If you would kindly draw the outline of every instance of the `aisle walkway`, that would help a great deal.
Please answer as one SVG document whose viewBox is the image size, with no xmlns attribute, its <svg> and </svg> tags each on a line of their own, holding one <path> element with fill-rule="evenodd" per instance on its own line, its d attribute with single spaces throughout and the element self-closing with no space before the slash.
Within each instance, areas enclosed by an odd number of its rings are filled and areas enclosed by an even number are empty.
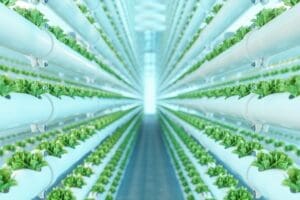
<svg viewBox="0 0 300 200">
<path fill-rule="evenodd" d="M 162 139 L 161 130 L 155 116 L 146 116 L 135 148 L 124 178 L 117 196 L 117 200 L 183 200 L 182 194 L 179 185 L 172 167 Z"/>
</svg>

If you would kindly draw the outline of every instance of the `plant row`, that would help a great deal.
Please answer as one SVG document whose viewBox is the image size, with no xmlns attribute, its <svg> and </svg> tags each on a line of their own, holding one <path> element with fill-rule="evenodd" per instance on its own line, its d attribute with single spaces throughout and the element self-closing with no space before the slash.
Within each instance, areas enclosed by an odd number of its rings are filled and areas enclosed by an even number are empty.
<svg viewBox="0 0 300 200">
<path fill-rule="evenodd" d="M 12 171 L 23 169 L 28 169 L 36 171 L 41 171 L 42 168 L 47 165 L 42 152 L 48 156 L 52 156 L 60 158 L 62 155 L 67 153 L 65 147 L 68 147 L 74 149 L 81 143 L 85 141 L 97 132 L 97 130 L 100 130 L 104 128 L 128 112 L 121 111 L 123 112 L 118 112 L 111 115 L 107 115 L 93 120 L 88 122 L 87 123 L 76 128 L 74 128 L 75 125 L 66 128 L 68 131 L 58 134 L 57 133 L 51 141 L 46 141 L 42 142 L 38 145 L 36 150 L 31 152 L 22 150 L 14 152 L 7 160 L 5 165 L 2 169 L 10 174 L 10 179 L 2 179 L 2 177 L 0 181 L 4 184 L 12 182 L 15 183 L 15 182 L 12 176 Z M 5 190 L 0 191 L 2 192 L 8 192 L 10 187 L 6 187 Z"/>
<path fill-rule="evenodd" d="M 294 66 L 277 70 L 273 70 L 268 72 L 262 73 L 261 72 L 253 76 L 245 77 L 238 80 L 233 80 L 215 84 L 213 85 L 209 85 L 209 88 L 215 87 L 214 88 L 221 86 L 224 87 L 224 86 L 228 87 L 230 85 L 243 84 L 241 83 L 247 82 L 260 80 L 268 78 L 271 78 L 278 75 L 284 75 L 290 73 L 295 73 L 299 72 L 300 68 L 300 65 L 295 65 L 297 66 Z M 206 87 L 202 89 L 202 90 L 206 90 Z"/>
<path fill-rule="evenodd" d="M 211 11 L 211 15 L 210 13 L 204 20 L 205 24 L 205 26 L 200 28 L 196 31 L 191 39 L 187 44 L 181 53 L 178 59 L 174 65 L 175 66 L 182 60 L 185 55 L 191 48 L 193 46 L 200 36 L 203 30 L 204 29 L 210 24 L 214 17 L 215 16 L 217 15 L 223 6 L 223 3 L 216 3 L 218 4 L 214 5 Z M 180 41 L 182 39 L 184 31 L 185 31 L 192 18 L 190 17 L 188 20 L 188 22 L 182 30 L 182 31 L 178 40 Z M 200 4 L 195 3 L 195 7 L 193 7 L 193 14 L 196 12 L 197 6 L 202 5 Z M 175 48 L 172 53 L 172 54 L 175 53 L 176 48 L 177 44 L 175 44 Z"/>
<path fill-rule="evenodd" d="M 258 171 L 263 171 L 273 169 L 277 169 L 282 170 L 287 172 L 288 178 L 284 180 L 283 184 L 287 185 L 290 188 L 291 192 L 300 192 L 300 170 L 294 164 L 293 160 L 287 155 L 284 152 L 276 150 L 269 152 L 263 151 L 263 146 L 257 141 L 247 141 L 244 137 L 240 135 L 236 135 L 233 131 L 213 122 L 194 116 L 189 115 L 179 112 L 172 111 L 176 116 L 192 125 L 203 132 L 203 133 L 216 142 L 222 145 L 226 148 L 233 147 L 234 149 L 232 153 L 237 154 L 241 158 L 248 156 L 254 156 L 255 160 L 253 161 L 252 166 L 258 167 Z"/>
<path fill-rule="evenodd" d="M 91 86 L 89 86 L 79 83 L 67 80 L 63 80 L 59 78 L 42 74 L 38 74 L 34 72 L 30 71 L 27 71 L 11 67 L 5 66 L 7 65 L 1 65 L 0 63 L 0 70 L 6 72 L 11 72 L 15 74 L 23 75 L 36 78 L 40 78 L 43 79 L 60 83 L 64 82 L 65 83 L 76 86 L 83 87 L 94 88 Z M 23 65 L 27 65 L 27 63 L 23 63 Z M 2 58 L 5 59 L 7 58 Z M 1 56 L 0 58 L 1 60 Z"/>
<path fill-rule="evenodd" d="M 81 12 L 87 19 L 91 24 L 95 26 L 95 27 L 99 33 L 101 37 L 107 45 L 114 53 L 115 55 L 124 66 L 126 67 L 126 65 L 118 52 L 113 45 L 111 40 L 105 33 L 102 29 L 101 27 L 98 27 L 95 25 L 96 21 L 85 4 L 82 3 L 84 2 L 77 2 L 76 4 L 79 9 Z"/>
<path fill-rule="evenodd" d="M 73 193 L 72 189 L 76 188 L 79 189 L 83 188 L 87 183 L 92 175 L 97 175 L 94 169 L 98 168 L 104 164 L 106 165 L 101 174 L 101 183 L 103 182 L 108 183 L 113 173 L 117 166 L 119 160 L 122 153 L 121 149 L 124 149 L 124 146 L 128 145 L 130 139 L 133 135 L 132 129 L 129 133 L 124 139 L 118 149 L 114 154 L 114 155 L 107 164 L 103 163 L 105 159 L 126 131 L 131 123 L 130 121 L 120 127 L 109 137 L 102 142 L 89 156 L 66 177 L 61 181 L 61 186 L 55 188 L 48 194 L 47 199 L 52 200 L 61 200 L 59 199 L 75 200 L 76 198 Z M 92 191 L 101 188 L 99 186 L 95 186 L 99 183 L 95 183 L 97 184 L 93 186 Z"/>
<path fill-rule="evenodd" d="M 91 52 L 83 45 L 79 43 L 77 39 L 73 36 L 64 32 L 60 27 L 56 26 L 49 26 L 48 21 L 45 17 L 40 11 L 36 9 L 26 8 L 17 7 L 15 4 L 15 1 L 9 0 L 2 3 L 12 9 L 19 14 L 37 26 L 37 27 L 45 29 L 45 28 L 54 35 L 57 40 L 63 43 L 89 60 L 92 61 L 96 62 L 101 68 L 111 74 L 117 78 L 122 81 L 124 81 L 121 77 L 112 70 L 109 66 L 105 64 L 101 61 Z"/>
<path fill-rule="evenodd" d="M 238 29 L 232 36 L 225 40 L 214 48 L 211 52 L 206 55 L 203 59 L 199 61 L 195 64 L 187 71 L 176 80 L 177 81 L 178 81 L 186 76 L 190 74 L 199 68 L 206 62 L 210 61 L 236 44 L 243 40 L 247 34 L 251 31 L 255 29 L 258 29 L 262 27 L 269 22 L 281 14 L 285 11 L 286 11 L 286 7 L 277 7 L 279 8 L 275 8 L 265 9 L 261 10 L 252 21 L 253 22 L 251 25 L 247 26 L 243 26 Z"/>
<path fill-rule="evenodd" d="M 179 95 L 178 98 L 196 98 L 209 97 L 207 98 L 214 97 L 227 97 L 236 96 L 243 97 L 253 93 L 259 95 L 260 98 L 276 93 L 289 93 L 291 99 L 300 95 L 300 75 L 296 75 L 289 78 L 281 79 L 274 79 L 249 83 L 242 84 L 220 88 L 215 89 L 201 90 L 190 92 L 183 94 Z"/>
<path fill-rule="evenodd" d="M 220 189 L 228 189 L 227 194 L 224 199 L 228 200 L 235 199 L 240 199 L 247 200 L 253 199 L 252 194 L 242 187 L 238 187 L 238 181 L 235 177 L 228 173 L 226 169 L 221 165 L 217 165 L 215 160 L 213 156 L 212 156 L 193 138 L 186 133 L 184 129 L 175 123 L 167 119 L 167 121 L 173 129 L 176 134 L 185 146 L 192 154 L 194 158 L 196 158 L 197 161 L 203 168 L 204 166 L 208 167 L 206 173 L 210 178 L 215 180 L 214 184 Z M 193 174 L 196 169 L 189 171 L 189 174 Z M 174 140 L 176 140 L 175 138 L 174 136 Z"/>
<path fill-rule="evenodd" d="M 121 34 L 119 30 L 112 17 L 113 16 L 111 11 L 109 11 L 108 7 L 104 1 L 103 0 L 99 1 L 99 2 L 104 12 L 104 13 L 108 19 L 109 22 L 114 31 L 116 36 L 123 48 L 128 59 L 130 60 L 131 64 L 133 64 L 136 62 L 133 62 L 131 55 L 130 57 L 130 52 L 127 47 L 131 47 L 130 45 L 126 45 L 121 36 Z M 123 25 L 121 22 L 121 25 L 121 26 L 124 31 L 126 30 Z M 117 15 L 119 15 L 118 9 L 116 9 Z M 116 2 L 112 1 L 115 7 L 116 8 L 116 7 L 114 3 Z M 124 21 L 122 20 L 120 20 L 120 22 Z M 128 71 L 131 73 L 131 70 Z M 130 69 L 129 67 L 128 69 Z"/>
<path fill-rule="evenodd" d="M 117 192 L 129 160 L 134 144 L 136 140 L 138 128 L 141 122 L 137 122 L 135 126 L 131 131 L 124 141 L 117 150 L 112 158 L 109 162 L 104 168 L 103 172 L 99 176 L 96 182 L 92 188 L 89 196 L 91 197 L 100 195 L 106 200 L 113 200 L 115 195 Z M 89 198 L 89 200 L 96 200 L 93 198 Z"/>
<path fill-rule="evenodd" d="M 182 150 L 180 146 L 177 142 L 167 130 L 165 126 L 163 126 L 164 140 L 171 156 L 172 161 L 174 166 L 183 191 L 185 194 L 185 199 L 191 200 L 195 200 L 195 196 L 194 191 L 200 194 L 207 195 L 209 192 L 208 188 L 203 181 L 200 175 L 197 171 L 195 167 L 191 162 L 190 160 Z"/>
<path fill-rule="evenodd" d="M 50 140 L 55 137 L 59 136 L 57 137 L 65 138 L 66 141 L 68 136 L 64 135 L 64 134 L 72 129 L 76 128 L 84 124 L 82 123 L 75 123 L 75 124 L 64 127 L 60 130 L 56 130 L 47 132 L 31 137 L 29 137 L 23 140 L 17 141 L 13 143 L 5 145 L 0 148 L 0 157 L 9 154 L 13 153 L 17 151 L 25 150 L 28 146 L 33 148 L 38 145 L 45 142 Z M 102 127 L 103 128 L 109 124 L 115 121 L 125 115 L 129 111 L 120 111 L 110 114 L 95 118 L 93 121 L 97 124 L 93 124 L 100 128 Z"/>
<path fill-rule="evenodd" d="M 121 98 L 122 96 L 118 94 L 98 89 L 88 89 L 80 87 L 70 86 L 65 86 L 61 84 L 48 83 L 39 81 L 28 80 L 24 79 L 13 79 L 6 76 L 0 76 L 0 96 L 9 98 L 10 93 L 22 93 L 31 95 L 39 98 L 43 94 L 50 94 L 56 97 L 66 96 L 73 97 L 77 96 L 80 97 L 89 97 L 112 98 Z"/>
</svg>

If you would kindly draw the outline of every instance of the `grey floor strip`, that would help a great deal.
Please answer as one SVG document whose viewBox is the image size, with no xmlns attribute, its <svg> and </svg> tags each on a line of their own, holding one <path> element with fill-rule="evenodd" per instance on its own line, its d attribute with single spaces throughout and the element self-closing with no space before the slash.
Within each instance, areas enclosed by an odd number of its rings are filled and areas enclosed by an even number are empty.
<svg viewBox="0 0 300 200">
<path fill-rule="evenodd" d="M 143 126 L 139 135 L 137 143 L 128 166 L 123 180 L 117 195 L 117 200 L 183 200 L 183 196 L 181 192 L 180 187 L 165 147 L 162 137 L 162 132 L 156 117 L 151 115 L 152 116 L 145 116 Z"/>
</svg>

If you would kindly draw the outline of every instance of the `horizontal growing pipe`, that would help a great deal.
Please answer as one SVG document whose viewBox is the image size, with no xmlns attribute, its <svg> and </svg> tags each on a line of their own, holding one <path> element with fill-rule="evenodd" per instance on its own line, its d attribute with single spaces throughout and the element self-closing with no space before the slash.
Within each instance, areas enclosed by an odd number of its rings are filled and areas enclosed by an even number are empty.
<svg viewBox="0 0 300 200">
<path fill-rule="evenodd" d="M 87 40 L 89 44 L 99 52 L 106 58 L 115 65 L 118 66 L 118 69 L 123 69 L 123 68 L 120 63 L 114 55 L 114 54 L 111 50 L 103 40 L 99 33 L 96 29 L 87 19 L 81 12 L 77 7 L 73 1 L 69 0 L 63 0 L 65 1 L 57 0 L 51 0 L 46 3 L 49 7 L 61 17 L 75 30 L 80 33 L 81 36 Z"/>
<path fill-rule="evenodd" d="M 195 109 L 200 110 L 207 113 L 215 113 L 224 115 L 228 115 L 233 117 L 242 118 L 255 124 L 268 124 L 277 125 L 288 128 L 295 129 L 300 129 L 300 112 L 296 109 L 300 107 L 300 96 L 292 99 L 289 98 L 290 94 L 286 93 L 275 93 L 267 96 L 263 98 L 259 98 L 257 94 L 251 94 L 242 98 L 235 96 L 227 98 L 223 97 L 217 98 L 204 98 L 188 100 L 171 101 L 167 103 L 173 103 L 181 105 Z"/>
<path fill-rule="evenodd" d="M 42 95 L 40 99 L 36 97 L 30 95 L 19 93 L 12 93 L 10 96 L 10 100 L 4 97 L 0 97 L 0 129 L 3 130 L 25 126 L 29 126 L 32 124 L 47 124 L 56 120 L 78 115 L 81 114 L 95 113 L 96 112 L 105 109 L 109 107 L 126 105 L 125 104 L 131 102 L 127 100 L 119 100 L 96 98 L 91 98 L 71 97 L 63 96 L 59 98 L 53 96 L 49 94 Z"/>
<path fill-rule="evenodd" d="M 119 85 L 122 85 L 122 82 L 82 56 L 54 38 L 52 34 L 47 32 L 40 29 L 29 21 L 15 12 L 0 3 L 0 25 L 2 28 L 0 32 L 0 45 L 14 50 L 29 56 L 31 56 L 54 63 L 70 70 L 76 71 L 80 73 L 85 74 L 92 78 L 100 78 Z M 18 27 L 18 31 L 15 30 L 15 27 Z"/>
<path fill-rule="evenodd" d="M 0 200 L 25 199 L 33 199 L 48 189 L 59 177 L 62 174 L 67 170 L 74 164 L 80 160 L 83 156 L 98 146 L 104 139 L 115 131 L 117 127 L 126 122 L 135 114 L 137 110 L 135 110 L 113 123 L 98 132 L 90 138 L 84 142 L 79 144 L 75 149 L 70 148 L 66 148 L 68 152 L 60 158 L 50 156 L 46 156 L 45 160 L 48 162 L 48 166 L 43 167 L 40 172 L 25 169 L 14 171 L 14 177 L 18 183 L 15 187 L 11 187 L 9 192 L 0 194 Z"/>
<path fill-rule="evenodd" d="M 254 4 L 251 0 L 246 0 L 242 1 L 238 0 L 231 0 L 224 3 L 224 5 L 220 11 L 213 19 L 207 27 L 203 29 L 199 38 L 195 42 L 191 48 L 184 57 L 178 65 L 174 68 L 173 72 L 170 77 L 176 76 L 176 72 L 184 66 L 189 66 L 189 62 L 202 53 L 206 47 L 211 48 L 206 44 L 211 44 L 213 41 L 215 39 L 223 32 L 240 16 L 248 9 Z"/>
<path fill-rule="evenodd" d="M 103 30 L 107 30 L 108 33 L 113 33 L 115 32 L 109 21 L 108 17 L 106 15 L 104 10 L 103 9 L 100 1 L 90 0 L 84 0 L 84 1 L 90 10 L 94 15 L 96 19 L 103 28 Z M 115 34 L 111 34 L 110 37 L 114 37 L 112 40 L 116 46 L 120 53 L 121 51 L 122 53 L 122 58 L 127 60 L 125 61 L 129 67 L 130 66 L 129 63 L 130 63 L 129 59 L 126 55 L 124 49 L 124 48 L 119 41 Z M 132 71 L 133 73 L 131 74 L 135 75 L 135 79 L 139 80 L 134 70 Z"/>
<path fill-rule="evenodd" d="M 179 48 L 179 52 L 184 51 L 181 48 L 185 47 L 190 41 L 191 37 L 191 35 L 193 35 L 197 32 L 195 31 L 192 33 L 188 34 L 188 30 L 194 28 L 195 30 L 195 28 L 199 29 L 200 26 L 195 24 L 203 21 L 207 15 L 207 11 L 212 9 L 213 4 L 217 1 L 213 0 L 209 0 L 211 1 L 202 1 L 198 2 L 202 5 L 199 6 L 199 8 L 194 15 L 193 20 L 186 30 L 184 31 L 184 35 L 182 40 L 181 41 L 178 50 Z M 181 63 L 180 61 L 172 70 L 172 73 L 170 74 L 165 74 L 168 75 L 168 78 L 171 78 L 174 73 L 179 69 L 180 69 Z M 200 37 L 197 39 L 192 47 L 196 47 L 196 51 L 197 50 L 201 52 L 201 50 L 198 43 L 200 38 L 202 43 L 202 32 Z M 170 65 L 173 65 L 177 60 L 174 59 L 178 59 L 178 56 L 175 57 L 176 53 L 171 56 L 171 61 L 169 64 L 167 69 L 169 69 Z M 188 55 L 191 50 L 191 48 L 187 53 L 183 59 Z M 230 12 L 230 14 L 234 14 L 236 12 Z M 220 21 L 222 22 L 225 20 L 223 19 Z M 206 28 L 202 31 L 204 32 L 206 29 Z M 243 1 L 238 1 L 241 2 L 245 2 Z M 225 4 L 229 4 L 229 1 L 228 3 Z M 195 56 L 191 57 L 194 58 Z M 164 82 L 168 83 L 167 81 Z M 229 14 L 227 13 L 226 13 L 227 15 Z M 216 15 L 215 19 L 217 17 Z M 189 61 L 190 63 L 190 58 Z"/>
<path fill-rule="evenodd" d="M 272 169 L 264 171 L 258 171 L 257 167 L 251 165 L 254 160 L 255 160 L 255 156 L 247 156 L 240 158 L 237 154 L 231 153 L 235 148 L 226 148 L 212 139 L 207 136 L 202 132 L 186 122 L 185 122 L 172 114 L 166 111 L 164 111 L 171 119 L 182 126 L 203 146 L 219 158 L 223 162 L 225 163 L 243 179 L 247 183 L 256 191 L 257 195 L 262 195 L 268 199 L 277 200 L 287 199 L 292 200 L 296 200 L 300 199 L 300 193 L 293 193 L 290 191 L 288 186 L 283 186 L 282 182 L 287 176 L 286 172 L 282 170 Z"/>
<path fill-rule="evenodd" d="M 85 199 L 88 195 L 92 188 L 98 180 L 99 176 L 103 171 L 108 162 L 112 159 L 115 154 L 124 140 L 124 139 L 132 130 L 133 125 L 135 124 L 138 119 L 139 118 L 135 118 L 135 119 L 131 124 L 126 130 L 122 136 L 114 146 L 105 157 L 98 167 L 93 165 L 89 167 L 91 167 L 94 173 L 89 177 L 87 177 L 85 178 L 85 182 L 86 184 L 81 188 L 72 188 L 71 190 L 76 199 L 80 200 L 81 199 Z M 127 149 L 129 148 L 127 144 Z M 123 151 L 126 152 L 126 150 Z M 113 177 L 109 178 L 112 179 L 112 178 Z"/>
<path fill-rule="evenodd" d="M 199 173 L 201 177 L 201 178 L 208 187 L 210 191 L 216 199 L 224 199 L 228 190 L 224 189 L 219 189 L 215 183 L 216 182 L 216 178 L 214 177 L 210 177 L 207 173 L 207 171 L 209 167 L 204 165 L 201 165 L 195 157 L 184 144 L 181 140 L 177 135 L 176 133 L 169 123 L 168 122 L 167 126 L 172 133 L 175 138 L 182 148 L 185 153 L 190 159 L 190 160 L 196 168 Z"/>
<path fill-rule="evenodd" d="M 267 59 L 271 56 L 282 52 L 292 48 L 300 45 L 300 28 L 299 24 L 300 14 L 300 3 L 289 10 L 274 19 L 270 22 L 259 29 L 251 32 L 247 34 L 243 40 L 226 51 L 214 59 L 210 61 L 205 63 L 197 70 L 183 79 L 178 82 L 178 84 L 183 84 L 191 82 L 197 79 L 206 77 L 215 73 L 241 66 L 245 65 L 257 60 L 262 59 Z"/>
</svg>

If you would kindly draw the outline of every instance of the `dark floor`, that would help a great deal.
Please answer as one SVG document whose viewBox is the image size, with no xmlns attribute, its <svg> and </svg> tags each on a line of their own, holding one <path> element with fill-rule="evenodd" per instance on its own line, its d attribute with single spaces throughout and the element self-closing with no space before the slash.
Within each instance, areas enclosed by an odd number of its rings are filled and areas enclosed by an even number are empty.
<svg viewBox="0 0 300 200">
<path fill-rule="evenodd" d="M 168 155 L 162 139 L 162 135 L 157 118 L 153 115 L 147 116 L 146 114 L 136 146 L 134 150 L 123 180 L 116 198 L 118 200 L 183 200 L 182 194 Z"/>
</svg>

